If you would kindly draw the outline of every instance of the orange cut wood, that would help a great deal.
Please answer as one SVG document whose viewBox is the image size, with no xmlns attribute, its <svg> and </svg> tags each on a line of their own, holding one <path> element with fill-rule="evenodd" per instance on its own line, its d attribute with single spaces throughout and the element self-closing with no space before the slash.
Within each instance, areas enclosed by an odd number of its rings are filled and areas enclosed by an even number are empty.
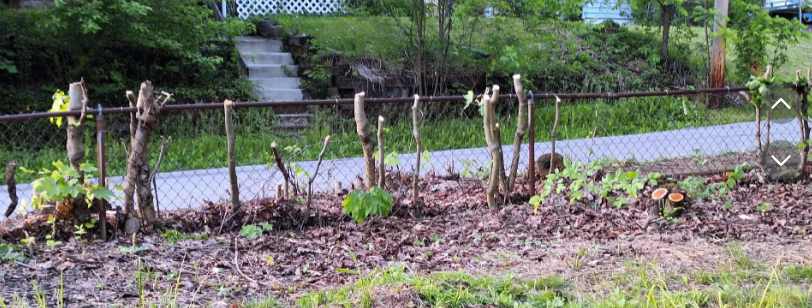
<svg viewBox="0 0 812 308">
<path fill-rule="evenodd" d="M 668 193 L 668 190 L 665 188 L 657 188 L 652 194 L 652 198 L 655 200 L 660 200 L 664 198 Z"/>
</svg>

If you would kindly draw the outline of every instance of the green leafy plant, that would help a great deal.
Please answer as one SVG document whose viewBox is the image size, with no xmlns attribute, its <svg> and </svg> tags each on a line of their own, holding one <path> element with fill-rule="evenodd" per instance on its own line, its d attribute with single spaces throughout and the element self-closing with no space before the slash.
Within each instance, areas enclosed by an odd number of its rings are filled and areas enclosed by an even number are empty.
<svg viewBox="0 0 812 308">
<path fill-rule="evenodd" d="M 392 196 L 380 187 L 373 186 L 368 193 L 361 190 L 357 190 L 349 194 L 342 203 L 344 214 L 350 215 L 356 223 L 361 223 L 367 219 L 370 215 L 387 216 L 391 210 L 394 201 Z"/>
<path fill-rule="evenodd" d="M 543 182 L 543 188 L 541 194 L 531 197 L 529 203 L 534 206 L 534 212 L 537 212 L 539 208 L 547 197 L 554 193 L 559 194 L 565 194 L 569 199 L 570 204 L 576 201 L 582 201 L 588 195 L 593 198 L 604 199 L 615 207 L 620 207 L 630 203 L 630 198 L 638 198 L 638 193 L 649 183 L 656 186 L 662 175 L 658 173 L 651 173 L 642 178 L 639 171 L 631 171 L 625 172 L 618 168 L 615 173 L 608 173 L 598 182 L 595 178 L 597 174 L 602 173 L 603 167 L 600 162 L 594 161 L 587 165 L 579 162 L 572 162 L 564 161 L 565 168 L 547 176 Z"/>
<path fill-rule="evenodd" d="M 185 240 L 191 239 L 198 240 L 204 240 L 208 238 L 207 234 L 192 235 L 188 235 L 184 234 L 177 230 L 170 230 L 160 234 L 161 237 L 167 240 L 168 245 L 173 245 L 178 242 Z"/>
<path fill-rule="evenodd" d="M 266 222 L 264 222 L 257 225 L 247 225 L 243 226 L 240 232 L 240 235 L 247 238 L 252 240 L 263 236 L 263 232 L 268 232 L 272 231 L 272 225 Z"/>
<path fill-rule="evenodd" d="M 98 170 L 90 164 L 86 163 L 81 164 L 78 170 L 66 165 L 60 161 L 52 163 L 55 169 L 44 168 L 38 173 L 41 177 L 36 179 L 33 183 L 34 194 L 31 200 L 31 206 L 42 210 L 42 204 L 64 202 L 83 195 L 86 199 L 88 206 L 92 205 L 92 199 L 100 199 L 111 202 L 116 199 L 115 195 L 109 188 L 89 182 L 86 177 L 84 183 L 79 182 L 80 175 L 79 171 L 86 173 L 93 173 Z M 32 172 L 24 168 L 20 168 L 25 172 Z"/>
<path fill-rule="evenodd" d="M 14 251 L 13 245 L 7 244 L 0 244 L 0 261 L 14 261 L 24 262 L 28 259 L 23 255 Z"/>
</svg>

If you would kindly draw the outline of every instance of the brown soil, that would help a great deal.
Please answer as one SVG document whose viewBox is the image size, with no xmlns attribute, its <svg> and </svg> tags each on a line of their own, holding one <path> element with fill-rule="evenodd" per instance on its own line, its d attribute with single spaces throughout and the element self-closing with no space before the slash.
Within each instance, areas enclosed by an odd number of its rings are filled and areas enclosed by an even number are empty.
<svg viewBox="0 0 812 308">
<path fill-rule="evenodd" d="M 132 238 L 120 237 L 111 243 L 91 242 L 80 243 L 73 239 L 54 249 L 39 245 L 24 263 L 7 261 L 0 264 L 0 295 L 9 300 L 14 293 L 31 300 L 34 296 L 32 280 L 53 299 L 59 287 L 62 273 L 68 307 L 91 307 L 106 303 L 128 305 L 138 302 L 137 270 L 140 265 L 147 299 L 155 301 L 177 285 L 178 304 L 184 307 L 191 304 L 229 307 L 233 302 L 266 297 L 270 291 L 282 300 L 292 300 L 305 291 L 337 285 L 354 280 L 357 276 L 337 272 L 336 268 L 369 270 L 398 262 L 419 273 L 462 270 L 472 273 L 498 273 L 510 269 L 522 277 L 555 274 L 570 280 L 579 288 L 588 290 L 597 278 L 624 270 L 623 262 L 657 260 L 670 272 L 710 267 L 732 259 L 727 244 L 731 241 L 743 241 L 743 251 L 756 260 L 773 261 L 779 251 L 786 263 L 812 264 L 810 237 L 812 189 L 800 184 L 761 185 L 747 180 L 724 197 L 733 201 L 732 209 L 724 209 L 722 201 L 695 200 L 681 217 L 674 219 L 648 219 L 646 206 L 651 187 L 641 194 L 641 199 L 619 209 L 606 205 L 597 207 L 553 196 L 535 215 L 523 184 L 499 213 L 490 213 L 483 201 L 484 189 L 480 180 L 449 181 L 431 178 L 421 185 L 421 207 L 410 205 L 408 180 L 396 181 L 397 189 L 392 189 L 396 203 L 389 218 L 370 218 L 359 226 L 341 213 L 341 196 L 326 194 L 315 196 L 313 208 L 319 211 L 302 226 L 303 206 L 294 201 L 262 200 L 249 204 L 244 224 L 270 222 L 275 230 L 253 241 L 238 235 L 240 227 L 228 222 L 218 234 L 227 205 L 207 204 L 200 210 L 165 213 L 164 230 L 176 229 L 186 233 L 210 233 L 207 240 L 186 239 L 171 246 L 157 234 L 137 236 L 136 243 L 144 251 L 133 253 L 122 252 L 121 248 L 132 246 Z M 41 236 L 50 232 L 50 226 L 37 222 L 26 224 L 17 219 L 0 232 L 0 242 L 17 243 L 25 234 Z M 408 307 L 385 301 L 403 298 L 406 303 L 413 303 L 414 293 L 384 294 L 392 290 L 376 290 L 372 300 L 380 302 L 379 307 Z M 357 256 L 357 264 L 352 260 L 349 250 Z"/>
</svg>

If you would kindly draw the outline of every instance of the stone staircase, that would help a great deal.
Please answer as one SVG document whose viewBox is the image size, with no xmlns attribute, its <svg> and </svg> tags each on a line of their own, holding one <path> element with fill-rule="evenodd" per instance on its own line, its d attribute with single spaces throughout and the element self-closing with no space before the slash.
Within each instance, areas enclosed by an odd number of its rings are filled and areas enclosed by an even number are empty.
<svg viewBox="0 0 812 308">
<path fill-rule="evenodd" d="M 248 78 L 255 86 L 254 93 L 260 101 L 285 101 L 300 100 L 304 97 L 301 88 L 301 79 L 297 77 L 298 67 L 294 64 L 292 55 L 282 51 L 283 41 L 257 36 L 243 36 L 235 38 L 238 49 L 248 72 Z M 310 127 L 313 121 L 313 116 L 295 108 L 275 108 L 275 113 L 279 121 L 280 129 L 302 129 Z"/>
<path fill-rule="evenodd" d="M 301 81 L 297 76 L 297 68 L 290 53 L 282 52 L 282 41 L 258 36 L 244 36 L 234 38 L 237 42 L 237 48 L 240 53 L 248 71 L 248 79 L 255 84 L 255 95 L 262 101 L 285 101 L 302 99 Z"/>
</svg>

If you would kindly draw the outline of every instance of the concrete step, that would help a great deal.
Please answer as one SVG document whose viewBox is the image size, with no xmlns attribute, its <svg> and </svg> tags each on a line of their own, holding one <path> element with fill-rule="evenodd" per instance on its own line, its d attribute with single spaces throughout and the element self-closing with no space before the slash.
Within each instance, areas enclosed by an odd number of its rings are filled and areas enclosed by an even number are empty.
<svg viewBox="0 0 812 308">
<path fill-rule="evenodd" d="M 290 53 L 282 53 L 260 52 L 254 53 L 245 53 L 241 54 L 241 56 L 247 65 L 256 64 L 275 64 L 279 65 L 288 64 L 292 64 L 293 60 Z"/>
<path fill-rule="evenodd" d="M 311 127 L 313 123 L 314 119 L 313 114 L 299 113 L 294 114 L 276 114 L 277 119 L 279 119 L 279 128 L 286 129 L 294 129 L 292 130 L 301 129 L 305 129 Z"/>
<path fill-rule="evenodd" d="M 299 89 L 255 89 L 254 94 L 262 101 L 283 101 L 302 100 L 302 91 Z"/>
<path fill-rule="evenodd" d="M 297 89 L 301 86 L 301 82 L 300 78 L 248 78 L 252 83 L 260 89 Z"/>
<path fill-rule="evenodd" d="M 299 68 L 295 65 L 260 65 L 256 64 L 252 65 L 246 64 L 249 73 L 248 74 L 250 79 L 263 78 L 280 78 L 295 77 Z"/>
<path fill-rule="evenodd" d="M 271 40 L 263 38 L 259 38 L 255 39 L 237 40 L 236 46 L 240 53 L 278 53 L 282 51 L 282 47 L 283 45 L 282 41 L 276 40 Z"/>
</svg>

